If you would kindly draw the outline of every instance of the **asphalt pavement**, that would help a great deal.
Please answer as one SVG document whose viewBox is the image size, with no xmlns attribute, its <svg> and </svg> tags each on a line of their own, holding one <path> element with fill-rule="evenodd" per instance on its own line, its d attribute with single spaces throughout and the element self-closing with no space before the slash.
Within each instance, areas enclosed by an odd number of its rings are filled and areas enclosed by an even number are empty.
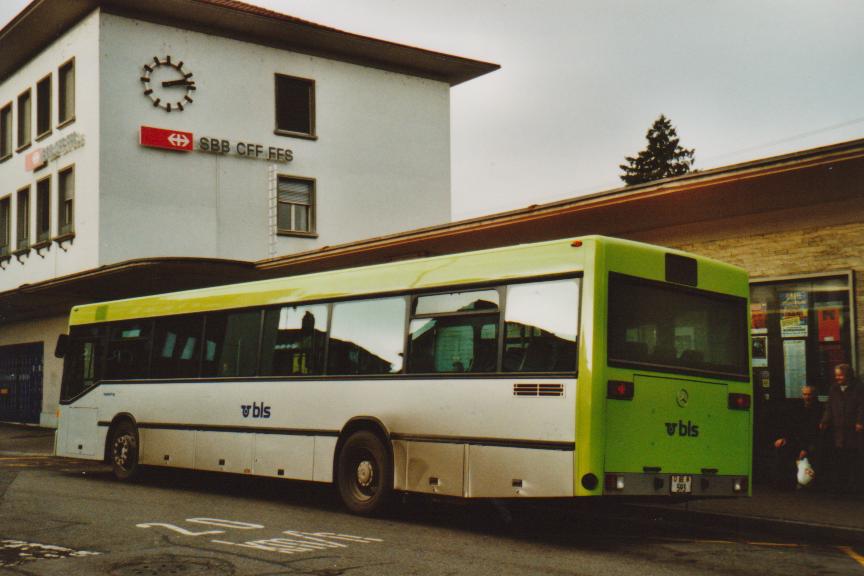
<svg viewBox="0 0 864 576">
<path fill-rule="evenodd" d="M 640 512 L 667 521 L 716 526 L 744 531 L 770 532 L 793 537 L 802 541 L 825 542 L 840 540 L 847 542 L 864 542 L 864 500 L 863 496 L 839 495 L 807 490 L 779 491 L 769 486 L 755 485 L 751 498 L 722 499 L 656 503 L 634 502 L 628 505 Z M 53 453 L 54 430 L 37 427 L 0 423 L 0 457 L 44 456 Z"/>
</svg>

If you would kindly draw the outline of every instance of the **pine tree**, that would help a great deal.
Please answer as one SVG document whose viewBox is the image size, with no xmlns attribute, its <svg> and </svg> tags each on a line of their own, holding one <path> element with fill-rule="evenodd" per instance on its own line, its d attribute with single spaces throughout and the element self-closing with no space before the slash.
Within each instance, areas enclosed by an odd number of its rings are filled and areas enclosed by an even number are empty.
<svg viewBox="0 0 864 576">
<path fill-rule="evenodd" d="M 619 166 L 624 172 L 619 176 L 627 185 L 631 185 L 643 183 L 688 173 L 691 169 L 694 162 L 694 149 L 685 149 L 680 146 L 676 130 L 665 115 L 661 115 L 653 124 L 646 134 L 648 142 L 647 148 L 639 153 L 636 157 L 626 157 L 627 164 L 623 164 Z"/>
</svg>

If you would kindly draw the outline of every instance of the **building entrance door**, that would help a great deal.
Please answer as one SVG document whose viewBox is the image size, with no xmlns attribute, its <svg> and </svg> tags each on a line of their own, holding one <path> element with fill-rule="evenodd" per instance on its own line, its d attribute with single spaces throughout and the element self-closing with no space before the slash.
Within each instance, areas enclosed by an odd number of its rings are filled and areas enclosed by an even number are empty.
<svg viewBox="0 0 864 576">
<path fill-rule="evenodd" d="M 43 377 L 43 343 L 35 343 L 0 347 L 0 421 L 39 423 L 42 403 Z"/>
</svg>

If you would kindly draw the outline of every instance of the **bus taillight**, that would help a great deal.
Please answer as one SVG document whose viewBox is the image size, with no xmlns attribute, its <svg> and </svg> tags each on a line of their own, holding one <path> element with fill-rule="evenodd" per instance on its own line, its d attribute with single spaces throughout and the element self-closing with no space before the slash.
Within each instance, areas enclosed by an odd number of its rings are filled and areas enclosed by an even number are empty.
<svg viewBox="0 0 864 576">
<path fill-rule="evenodd" d="M 632 382 L 611 380 L 607 382 L 607 398 L 611 399 L 628 400 L 632 400 L 634 395 L 634 385 Z"/>
<path fill-rule="evenodd" d="M 748 480 L 746 476 L 741 478 L 735 478 L 733 485 L 733 492 L 738 493 L 742 493 L 747 491 L 748 487 Z"/>
<path fill-rule="evenodd" d="M 733 393 L 729 393 L 728 398 L 728 405 L 729 409 L 746 411 L 750 409 L 751 398 L 748 394 Z"/>
</svg>

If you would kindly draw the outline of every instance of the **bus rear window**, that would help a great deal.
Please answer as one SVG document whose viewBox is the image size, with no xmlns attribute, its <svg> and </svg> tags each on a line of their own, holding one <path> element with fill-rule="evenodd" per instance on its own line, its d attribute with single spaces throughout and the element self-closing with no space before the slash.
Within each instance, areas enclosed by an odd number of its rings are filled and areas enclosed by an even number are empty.
<svg viewBox="0 0 864 576">
<path fill-rule="evenodd" d="M 608 360 L 610 365 L 637 366 L 658 371 L 703 373 L 707 376 L 748 378 L 746 299 L 610 273 L 609 282 L 608 327 Z"/>
</svg>

